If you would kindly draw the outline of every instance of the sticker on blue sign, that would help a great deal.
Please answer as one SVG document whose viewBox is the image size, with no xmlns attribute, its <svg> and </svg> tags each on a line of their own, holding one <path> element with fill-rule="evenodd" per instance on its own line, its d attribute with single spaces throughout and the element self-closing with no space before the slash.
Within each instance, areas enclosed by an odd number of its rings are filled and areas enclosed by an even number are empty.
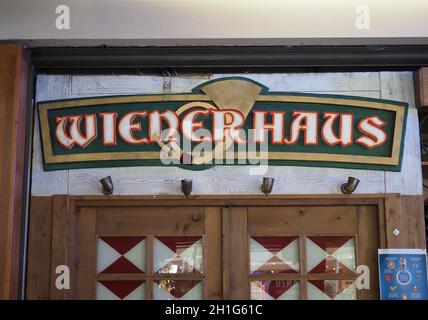
<svg viewBox="0 0 428 320">
<path fill-rule="evenodd" d="M 426 250 L 418 249 L 378 249 L 378 256 L 379 277 L 380 289 L 380 296 L 381 300 L 428 300 L 427 262 Z"/>
</svg>

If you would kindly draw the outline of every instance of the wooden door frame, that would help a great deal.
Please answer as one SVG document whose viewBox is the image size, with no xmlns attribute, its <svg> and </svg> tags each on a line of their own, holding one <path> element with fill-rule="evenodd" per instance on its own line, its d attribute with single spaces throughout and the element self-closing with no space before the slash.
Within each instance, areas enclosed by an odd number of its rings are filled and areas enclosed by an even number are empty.
<svg viewBox="0 0 428 320">
<path fill-rule="evenodd" d="M 69 299 L 73 297 L 72 291 L 64 290 L 60 292 L 55 288 L 55 272 L 56 266 L 66 264 L 74 261 L 75 231 L 72 227 L 76 224 L 76 212 L 82 208 L 110 206 L 139 206 L 143 207 L 164 206 L 187 206 L 219 207 L 280 206 L 324 206 L 338 205 L 345 206 L 372 205 L 377 207 L 379 243 L 379 248 L 388 248 L 394 240 L 392 232 L 387 232 L 396 225 L 397 217 L 401 217 L 399 203 L 400 199 L 400 194 L 360 194 L 356 195 L 273 195 L 269 196 L 259 195 L 217 195 L 191 196 L 187 198 L 183 196 L 81 196 L 56 195 L 51 197 L 32 197 L 28 264 L 27 275 L 27 299 Z M 73 275 L 73 264 L 70 269 Z M 223 282 L 228 280 L 223 278 Z"/>
<path fill-rule="evenodd" d="M 30 74 L 31 64 L 29 52 L 20 45 L 0 45 L 0 134 L 1 138 L 0 173 L 0 299 L 19 299 L 19 289 L 23 267 L 20 263 L 24 256 L 25 243 L 22 239 L 26 232 L 23 228 L 26 218 L 28 183 L 28 170 L 29 148 L 23 147 L 28 145 L 28 133 L 31 121 L 31 112 L 29 111 L 31 87 L 31 78 Z"/>
</svg>

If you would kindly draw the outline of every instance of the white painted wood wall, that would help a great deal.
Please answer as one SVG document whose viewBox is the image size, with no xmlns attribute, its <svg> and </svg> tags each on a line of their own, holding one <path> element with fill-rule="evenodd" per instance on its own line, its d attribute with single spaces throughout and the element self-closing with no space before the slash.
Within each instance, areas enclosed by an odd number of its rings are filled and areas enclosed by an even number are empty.
<svg viewBox="0 0 428 320">
<path fill-rule="evenodd" d="M 355 193 L 399 193 L 409 195 L 422 195 L 422 186 L 417 113 L 414 102 L 412 72 L 372 72 L 368 73 L 274 74 L 239 74 L 264 84 L 272 91 L 287 91 L 331 93 L 396 100 L 410 103 L 403 159 L 402 172 L 396 172 L 281 166 L 270 166 L 264 175 L 276 178 L 273 194 L 338 194 L 340 185 L 350 176 L 354 176 L 362 180 Z M 36 118 L 34 129 L 33 167 L 32 180 L 32 196 L 44 196 L 56 194 L 85 195 L 101 195 L 99 179 L 108 175 L 112 176 L 116 195 L 149 195 L 180 194 L 180 180 L 184 178 L 194 179 L 194 194 L 259 194 L 262 176 L 250 175 L 250 166 L 219 166 L 203 171 L 191 171 L 173 167 L 138 167 L 83 169 L 43 172 L 38 120 Z M 108 95 L 153 93 L 177 93 L 188 92 L 197 85 L 211 79 L 231 75 L 221 74 L 210 75 L 166 77 L 148 76 L 98 76 L 40 75 L 37 79 L 37 101 Z M 167 92 L 163 83 L 170 83 L 170 88 Z"/>
</svg>

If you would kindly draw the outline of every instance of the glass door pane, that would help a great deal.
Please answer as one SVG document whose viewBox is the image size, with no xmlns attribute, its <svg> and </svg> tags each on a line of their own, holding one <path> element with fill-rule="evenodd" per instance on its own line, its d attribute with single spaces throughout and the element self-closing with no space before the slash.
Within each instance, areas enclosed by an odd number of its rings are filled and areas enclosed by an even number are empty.
<svg viewBox="0 0 428 320">
<path fill-rule="evenodd" d="M 221 298 L 221 212 L 220 208 L 188 207 L 143 207 L 135 206 L 125 207 L 92 207 L 78 215 L 77 234 L 77 299 L 122 300 L 166 299 L 171 300 L 180 300 L 212 298 Z M 206 257 L 205 252 L 211 252 Z"/>
<path fill-rule="evenodd" d="M 246 212 L 248 239 L 248 267 L 249 298 L 262 300 L 295 299 L 338 300 L 377 299 L 376 270 L 376 251 L 378 247 L 377 228 L 377 206 L 337 205 L 316 205 L 313 201 L 311 205 L 260 207 L 248 207 Z M 358 264 L 368 265 L 370 272 L 370 282 L 374 286 L 369 290 L 357 290 L 354 281 L 359 276 L 355 272 Z"/>
</svg>

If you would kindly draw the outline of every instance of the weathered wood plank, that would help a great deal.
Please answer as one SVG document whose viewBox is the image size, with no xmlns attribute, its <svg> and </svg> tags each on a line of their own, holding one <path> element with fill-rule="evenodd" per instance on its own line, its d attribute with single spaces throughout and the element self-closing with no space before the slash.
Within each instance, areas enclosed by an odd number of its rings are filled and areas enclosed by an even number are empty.
<svg viewBox="0 0 428 320">
<path fill-rule="evenodd" d="M 198 75 L 179 76 L 175 76 L 170 79 L 168 77 L 168 81 L 170 81 L 171 87 L 170 91 L 173 93 L 191 92 L 193 88 L 205 82 L 223 77 L 223 74 L 196 74 Z"/>
<path fill-rule="evenodd" d="M 401 208 L 403 217 L 407 220 L 407 225 L 408 241 L 407 246 L 410 248 L 418 248 L 422 249 L 426 248 L 425 224 L 424 213 L 424 207 L 423 196 L 401 196 Z"/>
<path fill-rule="evenodd" d="M 204 233 L 204 208 L 202 207 L 143 207 L 108 207 L 97 210 L 97 234 L 109 236 L 112 235 L 169 235 L 177 233 L 184 235 L 200 235 Z M 174 219 L 170 219 L 170 214 L 174 214 Z"/>
<path fill-rule="evenodd" d="M 36 109 L 35 116 L 33 139 L 32 177 L 31 195 L 36 196 L 47 196 L 55 194 L 68 194 L 68 171 L 66 170 L 53 171 L 47 172 L 43 170 L 43 159 L 40 135 L 40 128 L 37 110 Z M 37 77 L 36 88 L 36 102 L 70 98 L 71 94 L 71 76 L 67 75 L 41 75 Z"/>
<path fill-rule="evenodd" d="M 75 294 L 78 299 L 87 300 L 95 299 L 95 280 L 94 280 L 96 273 L 96 247 L 97 249 L 96 240 L 96 208 L 91 208 L 85 207 L 83 208 L 79 208 L 77 213 L 77 258 L 75 271 L 76 273 L 76 285 Z"/>
<path fill-rule="evenodd" d="M 367 97 L 376 99 L 380 99 L 381 94 L 379 89 L 379 91 L 375 90 L 377 91 L 312 91 L 307 93 L 323 94 L 342 95 L 347 95 L 357 97 Z"/>
<path fill-rule="evenodd" d="M 403 158 L 402 168 L 401 172 L 386 172 L 385 177 L 386 193 L 400 193 L 406 195 L 423 195 L 422 185 L 421 162 L 421 158 L 419 142 L 419 125 L 417 111 L 415 107 L 415 103 L 413 81 L 413 76 L 412 72 L 380 72 L 381 86 L 381 98 L 401 101 L 409 103 L 408 117 L 405 136 Z"/>
<path fill-rule="evenodd" d="M 108 76 L 73 76 L 72 93 L 74 97 L 79 97 L 95 95 L 130 94 L 159 93 L 165 92 L 164 84 L 170 83 L 170 92 L 175 93 L 191 92 L 192 89 L 204 82 L 222 77 L 233 76 L 237 74 L 199 74 L 196 75 L 164 77 L 156 76 L 128 76 L 124 75 Z M 311 73 L 303 74 L 299 73 L 293 74 L 244 74 L 240 76 L 252 79 L 268 86 L 271 91 L 293 91 L 306 92 L 329 93 L 357 95 L 363 95 L 367 94 L 376 96 L 380 89 L 379 76 L 378 72 L 371 72 L 367 73 Z"/>
<path fill-rule="evenodd" d="M 203 258 L 204 256 L 204 268 L 205 272 L 204 289 L 204 298 L 211 300 L 218 300 L 222 298 L 222 278 L 223 274 L 222 269 L 222 219 L 221 208 L 209 207 L 205 209 L 205 226 L 204 249 Z"/>
<path fill-rule="evenodd" d="M 260 187 L 263 175 L 275 177 L 275 183 L 271 194 L 341 194 L 340 187 L 342 183 L 346 182 L 348 176 L 354 176 L 362 181 L 356 190 L 355 194 L 366 194 L 370 193 L 377 194 L 385 192 L 384 179 L 384 173 L 380 171 L 373 171 L 342 169 L 337 169 L 282 166 L 269 166 L 266 171 L 259 171 L 257 175 L 253 174 L 250 166 L 218 166 L 205 171 L 191 171 L 173 167 L 144 167 L 110 168 L 69 170 L 69 195 L 101 195 L 102 193 L 99 181 L 104 176 L 111 175 L 114 183 L 114 188 L 115 195 L 181 195 L 180 180 L 186 177 L 193 178 L 193 194 L 206 195 L 213 194 L 261 194 Z"/>
<path fill-rule="evenodd" d="M 69 197 L 66 195 L 57 195 L 52 198 L 53 205 L 52 220 L 52 242 L 51 246 L 52 250 L 50 278 L 50 299 L 58 300 L 65 299 L 71 294 L 65 290 L 59 290 L 56 286 L 56 268 L 60 265 L 68 266 L 71 270 L 71 265 L 72 261 L 69 261 L 69 250 L 68 233 L 70 232 L 69 217 Z"/>
<path fill-rule="evenodd" d="M 387 248 L 406 248 L 408 243 L 407 239 L 408 235 L 407 223 L 407 219 L 403 216 L 401 208 L 401 196 L 398 194 L 392 194 L 386 196 L 385 202 L 386 230 L 387 244 Z"/>
<path fill-rule="evenodd" d="M 387 245 L 388 248 L 426 248 L 425 226 L 424 217 L 423 196 L 409 196 L 387 195 L 385 202 Z M 399 230 L 398 236 L 393 233 L 395 229 Z"/>
<path fill-rule="evenodd" d="M 369 267 L 370 275 L 369 274 L 370 285 L 368 290 L 358 290 L 358 299 L 365 300 L 373 300 L 378 299 L 378 281 L 377 258 L 377 250 L 380 246 L 378 237 L 379 229 L 377 206 L 356 206 L 357 214 L 357 227 L 358 235 L 356 239 L 356 243 L 357 261 L 358 265 L 365 265 Z"/>
<path fill-rule="evenodd" d="M 276 73 L 272 74 L 244 74 L 240 76 L 252 79 L 268 87 L 270 91 L 283 91 L 306 92 L 311 92 L 316 91 L 320 92 L 333 91 L 380 91 L 379 72 L 338 73 L 336 73 L 284 73 L 280 74 Z M 233 74 L 223 74 L 223 76 L 233 76 Z"/>
<path fill-rule="evenodd" d="M 357 232 L 356 228 L 357 224 L 355 207 L 345 206 L 330 206 L 302 207 L 250 207 L 248 210 L 248 231 L 251 236 L 270 236 L 268 235 L 295 236 L 300 234 L 309 235 L 322 235 L 335 234 L 339 235 L 344 234 L 353 235 Z"/>
<path fill-rule="evenodd" d="M 52 197 L 32 197 L 31 202 L 29 220 L 29 230 L 27 266 L 26 289 L 26 298 L 31 300 L 38 299 L 44 300 L 49 299 L 50 285 L 51 263 L 52 228 Z"/>
<path fill-rule="evenodd" d="M 110 75 L 104 75 L 98 76 L 73 76 L 73 80 L 71 89 L 71 93 L 80 95 L 83 94 L 129 94 L 140 94 L 163 93 L 163 85 L 166 78 L 159 76 L 150 76 Z"/>
<path fill-rule="evenodd" d="M 378 225 L 378 229 L 379 235 L 378 233 L 379 248 L 387 248 L 386 219 L 386 215 L 385 198 L 380 198 L 378 199 L 377 208 L 378 212 L 377 213 L 378 219 L 377 219 L 379 226 Z"/>
<path fill-rule="evenodd" d="M 223 209 L 223 268 L 223 299 L 234 300 L 249 299 L 249 262 L 247 218 L 247 208 L 234 208 L 230 207 Z"/>
</svg>

